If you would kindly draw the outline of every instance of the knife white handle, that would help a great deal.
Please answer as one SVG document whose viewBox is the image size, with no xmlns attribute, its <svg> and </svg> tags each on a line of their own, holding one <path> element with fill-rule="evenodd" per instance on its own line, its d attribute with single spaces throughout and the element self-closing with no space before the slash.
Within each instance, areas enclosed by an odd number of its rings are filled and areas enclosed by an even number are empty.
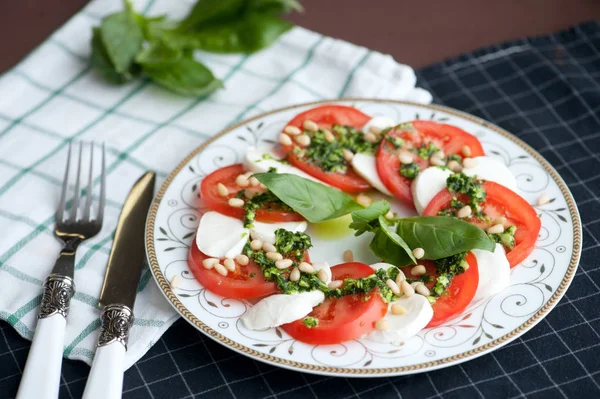
<svg viewBox="0 0 600 399">
<path fill-rule="evenodd" d="M 122 391 L 125 353 L 130 329 L 133 324 L 133 311 L 128 307 L 121 304 L 112 304 L 104 307 L 101 314 L 102 325 L 97 347 L 93 362 L 83 395 L 83 399 L 117 399 L 122 397 Z"/>
<path fill-rule="evenodd" d="M 71 297 L 75 291 L 74 281 L 69 277 L 51 273 L 45 280 L 43 293 L 38 316 L 38 320 L 25 368 L 20 383 L 17 395 L 17 399 L 37 398 L 42 399 L 54 399 L 58 397 L 59 390 L 65 331 Z"/>
</svg>

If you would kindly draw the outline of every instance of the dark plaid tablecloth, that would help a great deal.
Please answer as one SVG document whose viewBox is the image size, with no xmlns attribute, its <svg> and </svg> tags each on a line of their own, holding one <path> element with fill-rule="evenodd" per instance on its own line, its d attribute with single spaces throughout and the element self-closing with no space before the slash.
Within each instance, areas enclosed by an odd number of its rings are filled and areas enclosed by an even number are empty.
<svg viewBox="0 0 600 399">
<path fill-rule="evenodd" d="M 434 101 L 482 117 L 510 131 L 538 150 L 558 171 L 565 180 L 575 197 L 583 220 L 584 242 L 581 264 L 566 295 L 549 315 L 528 333 L 502 349 L 463 364 L 436 371 L 403 377 L 362 379 L 331 378 L 289 371 L 253 361 L 214 342 L 183 321 L 177 322 L 136 365 L 125 373 L 124 398 L 290 398 L 299 397 L 337 398 L 364 397 L 443 398 L 571 397 L 600 398 L 600 217 L 596 217 L 600 206 L 600 25 L 595 21 L 550 36 L 519 40 L 478 51 L 418 71 L 419 83 L 434 94 Z M 22 338 L 5 322 L 0 322 L 0 397 L 14 397 L 30 344 Z M 82 362 L 64 361 L 60 398 L 78 398 L 82 394 L 89 368 Z"/>
</svg>

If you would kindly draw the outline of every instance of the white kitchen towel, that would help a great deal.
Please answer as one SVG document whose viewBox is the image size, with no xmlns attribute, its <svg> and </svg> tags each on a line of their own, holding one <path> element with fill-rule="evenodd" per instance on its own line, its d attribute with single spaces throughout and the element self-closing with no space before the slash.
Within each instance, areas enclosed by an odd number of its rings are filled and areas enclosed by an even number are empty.
<svg viewBox="0 0 600 399">
<path fill-rule="evenodd" d="M 107 206 L 102 232 L 80 246 L 77 256 L 75 277 L 77 292 L 72 301 L 65 341 L 65 357 L 91 362 L 99 329 L 99 310 L 96 306 L 114 231 L 122 204 L 132 184 L 147 169 L 157 170 L 160 184 L 172 168 L 195 147 L 227 126 L 266 111 L 298 103 L 343 97 L 371 97 L 431 102 L 431 94 L 415 87 L 416 79 L 412 68 L 398 63 L 391 57 L 297 27 L 284 35 L 273 46 L 254 55 L 220 55 L 198 52 L 197 57 L 224 81 L 225 88 L 206 98 L 181 97 L 142 79 L 120 86 L 108 85 L 91 68 L 89 62 L 91 28 L 99 23 L 102 16 L 123 8 L 120 0 L 94 0 L 14 68 L 0 77 L 0 267 L 0 318 L 6 320 L 25 338 L 32 339 L 41 293 L 41 283 L 50 271 L 62 245 L 53 237 L 53 216 L 59 197 L 69 140 L 105 142 L 107 151 Z M 126 360 L 126 368 L 138 361 L 178 317 L 155 285 L 150 272 L 145 269 L 135 307 L 136 321 L 131 333 Z M 191 2 L 164 0 L 134 2 L 136 9 L 153 15 L 166 13 L 179 18 L 189 9 Z"/>
</svg>

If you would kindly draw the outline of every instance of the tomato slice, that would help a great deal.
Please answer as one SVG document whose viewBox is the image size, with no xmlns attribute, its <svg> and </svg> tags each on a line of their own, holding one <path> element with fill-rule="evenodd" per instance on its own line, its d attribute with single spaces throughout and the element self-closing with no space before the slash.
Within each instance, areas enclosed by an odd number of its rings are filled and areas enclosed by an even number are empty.
<svg viewBox="0 0 600 399">
<path fill-rule="evenodd" d="M 347 295 L 340 299 L 328 298 L 321 304 L 313 309 L 309 316 L 319 319 L 319 324 L 311 328 L 304 325 L 301 319 L 280 327 L 294 338 L 309 344 L 333 344 L 357 338 L 373 330 L 375 322 L 384 317 L 387 311 L 387 305 L 381 298 L 378 292 L 371 292 L 369 295 L 361 294 Z M 373 269 L 365 264 L 357 262 L 351 262 L 338 265 L 332 268 L 332 275 L 334 280 L 342 280 L 346 278 L 361 278 L 366 277 L 374 273 Z"/>
<path fill-rule="evenodd" d="M 483 185 L 486 195 L 486 199 L 482 206 L 482 211 L 492 220 L 503 215 L 507 220 L 505 227 L 516 225 L 515 240 L 515 245 L 512 250 L 507 250 L 507 258 L 512 268 L 522 262 L 532 252 L 541 227 L 541 222 L 534 208 L 518 194 L 499 184 L 487 180 Z M 425 209 L 423 214 L 429 216 L 437 215 L 439 211 L 448 208 L 452 199 L 452 194 L 445 188 L 434 197 Z M 484 223 L 473 218 L 469 222 L 483 228 L 488 228 L 492 222 Z"/>
<path fill-rule="evenodd" d="M 229 166 L 218 169 L 207 176 L 202 180 L 200 189 L 202 202 L 210 209 L 226 215 L 240 219 L 244 219 L 245 211 L 243 208 L 239 208 L 233 207 L 228 204 L 228 200 L 236 195 L 241 189 L 235 182 L 238 175 L 245 173 L 242 163 Z M 256 212 L 256 220 L 262 222 L 270 223 L 294 221 L 301 221 L 305 219 L 299 214 L 294 212 L 285 211 L 276 206 L 270 206 L 269 209 L 258 209 Z M 227 187 L 230 194 L 226 198 L 219 195 L 217 187 L 218 183 L 221 183 Z M 265 190 L 255 187 L 249 187 L 244 189 L 259 192 Z"/>
<path fill-rule="evenodd" d="M 202 266 L 202 261 L 210 257 L 198 249 L 193 241 L 188 256 L 188 265 L 194 276 L 203 287 L 215 294 L 230 298 L 243 298 L 247 299 L 261 297 L 269 295 L 278 292 L 276 283 L 265 281 L 262 271 L 258 265 L 250 259 L 249 265 L 243 266 L 236 263 L 236 268 L 235 272 L 229 272 L 227 276 L 223 276 L 213 269 L 207 269 Z"/>
<path fill-rule="evenodd" d="M 350 126 L 360 130 L 371 118 L 371 117 L 353 107 L 338 105 L 327 105 L 314 108 L 299 114 L 290 121 L 286 126 L 294 126 L 301 129 L 305 120 L 311 120 L 317 123 L 320 128 L 329 128 L 334 125 Z M 349 166 L 346 173 L 332 172 L 326 172 L 318 167 L 299 158 L 289 151 L 293 150 L 293 146 L 283 146 L 288 154 L 288 160 L 293 165 L 314 177 L 335 187 L 345 192 L 353 193 L 366 191 L 371 187 L 369 183 L 361 177 Z"/>
<path fill-rule="evenodd" d="M 484 152 L 480 142 L 476 137 L 455 126 L 429 121 L 416 120 L 408 123 L 412 125 L 414 129 L 401 130 L 397 129 L 388 132 L 388 136 L 405 140 L 404 150 L 409 150 L 432 142 L 447 155 L 460 154 L 464 145 L 471 148 L 471 157 L 483 156 Z M 376 165 L 379 176 L 383 183 L 396 197 L 404 202 L 413 206 L 411 187 L 412 180 L 400 174 L 400 163 L 398 156 L 400 149 L 396 148 L 386 140 L 382 140 L 376 155 Z M 419 166 L 420 170 L 427 168 L 430 164 L 428 160 L 415 156 L 414 160 Z"/>
<path fill-rule="evenodd" d="M 478 286 L 479 277 L 477 261 L 475 257 L 472 253 L 468 253 L 465 259 L 468 263 L 469 267 L 465 272 L 454 277 L 445 293 L 436 299 L 436 301 L 432 306 L 434 313 L 433 317 L 426 327 L 426 328 L 438 326 L 444 322 L 453 318 L 460 314 L 470 303 L 474 297 Z M 426 267 L 427 274 L 434 277 L 433 281 L 425 285 L 430 289 L 435 283 L 438 273 L 433 261 L 420 261 L 420 263 Z M 420 278 L 411 273 L 412 266 L 407 266 L 401 269 L 408 278 Z"/>
</svg>

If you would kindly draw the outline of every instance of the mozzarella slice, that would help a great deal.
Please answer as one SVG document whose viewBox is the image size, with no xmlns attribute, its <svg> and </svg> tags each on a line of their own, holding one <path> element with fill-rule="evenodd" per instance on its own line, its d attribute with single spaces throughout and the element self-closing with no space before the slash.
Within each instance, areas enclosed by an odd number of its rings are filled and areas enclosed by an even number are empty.
<svg viewBox="0 0 600 399">
<path fill-rule="evenodd" d="M 275 244 L 275 231 L 279 229 L 283 229 L 292 232 L 304 232 L 307 228 L 307 222 L 305 221 L 292 222 L 270 223 L 264 223 L 255 221 L 250 231 L 251 239 L 259 239 L 265 242 Z"/>
<path fill-rule="evenodd" d="M 363 126 L 362 131 L 366 133 L 367 132 L 368 132 L 371 127 L 374 127 L 382 130 L 396 125 L 395 121 L 388 117 L 384 116 L 376 116 L 371 119 Z"/>
<path fill-rule="evenodd" d="M 220 213 L 211 211 L 202 215 L 196 236 L 196 244 L 199 250 L 210 257 L 221 258 L 227 257 L 232 258 L 241 253 L 248 239 L 249 231 L 244 226 L 241 220 L 220 214 Z"/>
<path fill-rule="evenodd" d="M 491 181 L 502 185 L 513 191 L 517 191 L 517 182 L 515 177 L 504 163 L 497 159 L 487 156 L 474 157 L 475 162 L 475 166 L 470 168 L 464 168 L 462 172 L 469 176 L 476 176 L 481 179 Z"/>
<path fill-rule="evenodd" d="M 252 330 L 260 330 L 275 327 L 301 319 L 308 315 L 312 311 L 313 307 L 324 301 L 325 297 L 322 291 L 313 291 L 287 295 L 288 294 L 275 294 L 261 300 L 248 310 L 241 318 L 241 320 L 246 328 Z"/>
<path fill-rule="evenodd" d="M 414 336 L 420 331 L 429 323 L 433 316 L 433 309 L 428 299 L 421 295 L 415 294 L 408 298 L 402 297 L 396 301 L 389 303 L 388 307 L 388 311 L 384 319 L 388 320 L 389 329 L 385 331 L 379 330 L 375 330 L 366 335 L 366 339 L 376 342 L 383 343 L 390 343 L 395 345 L 399 345 L 404 341 Z M 398 304 L 406 310 L 406 313 L 402 315 L 395 315 L 391 313 L 391 308 L 394 304 Z"/>
<path fill-rule="evenodd" d="M 353 169 L 376 189 L 386 195 L 391 196 L 393 195 L 385 186 L 381 180 L 377 171 L 375 156 L 373 155 L 361 153 L 356 153 L 351 162 Z"/>
<path fill-rule="evenodd" d="M 490 297 L 507 288 L 510 284 L 510 265 L 507 259 L 504 247 L 500 244 L 496 244 L 495 252 L 492 252 L 476 249 L 472 251 L 478 261 L 479 281 L 476 293 L 473 302 Z"/>
<path fill-rule="evenodd" d="M 275 149 L 274 147 L 259 147 L 261 148 L 250 147 L 246 152 L 244 159 L 244 165 L 246 170 L 256 173 L 266 173 L 272 168 L 276 169 L 277 173 L 283 173 L 292 174 L 324 184 L 326 184 L 295 167 L 287 163 L 281 162 L 282 156 Z"/>
<path fill-rule="evenodd" d="M 316 262 L 312 263 L 312 265 L 315 269 L 317 273 L 321 270 L 325 270 L 325 272 L 327 276 L 327 280 L 323 282 L 325 282 L 325 284 L 329 284 L 332 280 L 332 274 L 330 266 L 328 262 Z"/>
<path fill-rule="evenodd" d="M 446 180 L 453 172 L 448 169 L 433 166 L 435 167 L 428 167 L 419 173 L 412 183 L 411 190 L 415 207 L 418 213 L 422 214 L 424 210 L 436 194 L 446 188 Z"/>
</svg>

